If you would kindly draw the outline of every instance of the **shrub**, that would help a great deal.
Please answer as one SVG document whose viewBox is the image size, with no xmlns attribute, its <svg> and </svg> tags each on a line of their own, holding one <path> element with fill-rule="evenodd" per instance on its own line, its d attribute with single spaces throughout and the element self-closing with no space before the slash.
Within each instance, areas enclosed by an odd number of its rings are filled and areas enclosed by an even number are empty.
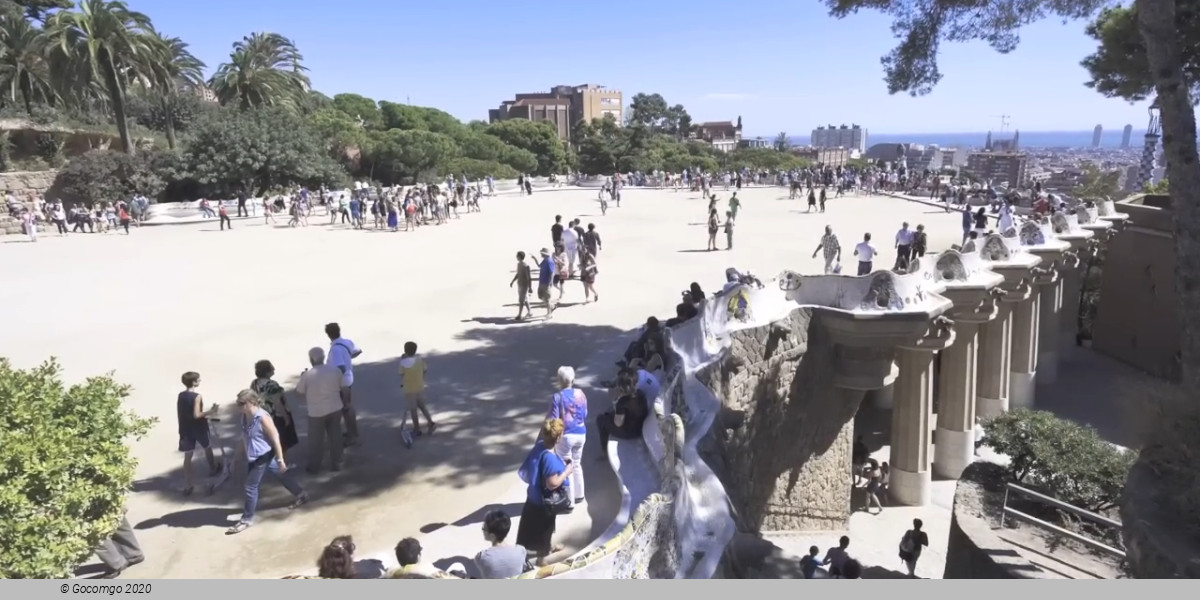
<svg viewBox="0 0 1200 600">
<path fill-rule="evenodd" d="M 984 424 L 986 446 L 1010 458 L 1008 473 L 1016 482 L 1025 483 L 1061 501 L 1092 511 L 1102 511 L 1116 506 L 1122 492 L 1129 471 L 1136 456 L 1134 452 L 1123 450 L 1102 440 L 1095 430 L 1057 417 L 1049 412 L 1017 409 L 997 417 Z"/>
<path fill-rule="evenodd" d="M 509 166 L 493 160 L 481 160 L 459 157 L 446 162 L 439 170 L 443 176 L 453 174 L 457 179 L 465 176 L 472 181 L 482 179 L 490 175 L 497 179 L 515 179 L 521 174 Z"/>
<path fill-rule="evenodd" d="M 122 402 L 130 390 L 109 376 L 94 377 L 68 388 L 62 383 L 60 365 L 53 359 L 31 370 L 14 369 L 6 358 L 0 358 L 0 578 L 62 578 L 70 576 L 75 567 L 90 556 L 95 546 L 114 530 L 123 513 L 125 496 L 132 483 L 135 463 L 126 444 L 128 437 L 143 435 L 153 422 L 123 412 Z"/>
<path fill-rule="evenodd" d="M 67 203 L 113 202 L 126 199 L 135 194 L 142 194 L 152 199 L 159 199 L 170 183 L 184 177 L 181 159 L 173 153 L 149 150 L 130 155 L 110 150 L 95 150 L 76 157 L 57 173 L 54 183 L 47 192 L 47 197 L 60 199 Z"/>
</svg>

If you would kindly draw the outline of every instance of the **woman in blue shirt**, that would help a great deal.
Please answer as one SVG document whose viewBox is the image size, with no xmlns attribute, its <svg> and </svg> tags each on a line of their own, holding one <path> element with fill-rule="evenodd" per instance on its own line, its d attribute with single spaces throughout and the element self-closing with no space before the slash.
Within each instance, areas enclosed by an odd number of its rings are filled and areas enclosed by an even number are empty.
<svg viewBox="0 0 1200 600">
<path fill-rule="evenodd" d="M 538 566 L 543 565 L 547 555 L 559 551 L 562 547 L 552 547 L 551 540 L 556 524 L 556 514 L 544 505 L 544 493 L 564 486 L 577 465 L 572 462 L 566 463 L 548 448 L 554 448 L 564 435 L 564 425 L 561 419 L 546 419 L 541 430 L 541 438 L 527 460 L 528 476 L 527 497 L 523 507 L 519 523 L 516 543 L 535 553 Z"/>
<path fill-rule="evenodd" d="M 239 522 L 227 530 L 227 534 L 240 533 L 251 526 L 255 515 L 261 481 L 268 471 L 296 497 L 291 509 L 298 508 L 307 502 L 308 494 L 290 477 L 278 431 L 271 416 L 262 406 L 262 400 L 255 391 L 247 389 L 239 392 L 236 403 L 240 412 L 240 421 L 248 467 L 245 485 L 244 512 Z"/>
</svg>

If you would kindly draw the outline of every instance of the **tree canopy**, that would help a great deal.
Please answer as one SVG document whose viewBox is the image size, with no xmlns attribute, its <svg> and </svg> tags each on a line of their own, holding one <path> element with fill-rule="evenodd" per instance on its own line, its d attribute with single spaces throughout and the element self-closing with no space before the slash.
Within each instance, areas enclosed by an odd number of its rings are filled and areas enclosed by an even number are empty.
<svg viewBox="0 0 1200 600">
<path fill-rule="evenodd" d="M 1092 78 L 1084 84 L 1106 96 L 1120 98 L 1131 101 L 1140 101 L 1154 96 L 1154 79 L 1152 75 L 1144 41 L 1139 28 L 1137 9 L 1136 5 L 1105 8 L 1087 27 L 1086 32 L 1099 44 L 1096 52 L 1083 59 L 1081 64 L 1087 69 Z M 1177 26 L 1185 80 L 1192 92 L 1193 101 L 1200 101 L 1200 10 L 1177 11 Z"/>
</svg>

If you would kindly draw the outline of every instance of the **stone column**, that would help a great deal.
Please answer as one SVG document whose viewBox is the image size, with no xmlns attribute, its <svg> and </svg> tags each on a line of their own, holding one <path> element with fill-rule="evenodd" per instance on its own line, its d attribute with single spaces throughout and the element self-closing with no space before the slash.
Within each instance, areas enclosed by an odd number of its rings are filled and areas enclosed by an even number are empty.
<svg viewBox="0 0 1200 600">
<path fill-rule="evenodd" d="M 976 413 L 979 418 L 986 419 L 1000 415 L 1009 409 L 1009 399 L 1013 322 L 1012 316 L 1014 302 L 1006 299 L 1000 303 L 996 318 L 982 327 L 980 332 L 977 374 L 977 388 Z M 1016 297 L 1028 297 L 1028 288 Z"/>
<path fill-rule="evenodd" d="M 955 343 L 941 353 L 941 366 L 937 382 L 938 407 L 935 452 L 933 471 L 940 477 L 958 480 L 963 470 L 974 460 L 974 431 L 976 411 L 975 400 L 977 384 L 978 335 L 980 324 L 958 319 L 955 325 Z"/>
<path fill-rule="evenodd" d="M 1011 408 L 1032 408 L 1036 386 L 1035 380 L 1038 364 L 1038 357 L 1040 306 L 1041 295 L 1035 288 L 1028 298 L 1013 305 L 1011 337 L 1012 341 L 1011 364 L 1009 395 Z M 1033 270 L 1040 273 L 1046 270 L 1039 267 Z"/>
<path fill-rule="evenodd" d="M 1049 266 L 1049 273 L 1038 281 L 1039 304 L 1038 351 L 1036 374 L 1036 383 L 1046 385 L 1055 383 L 1057 379 L 1058 365 L 1058 350 L 1060 327 L 1061 308 L 1063 300 L 1063 283 L 1059 271 L 1059 263 Z"/>
<path fill-rule="evenodd" d="M 898 347 L 895 360 L 900 371 L 895 383 L 895 399 L 892 413 L 890 497 L 894 504 L 917 506 L 929 505 L 931 495 L 931 424 L 933 399 L 933 353 L 948 346 L 955 339 L 950 320 L 939 318 L 931 329 L 931 334 L 911 345 Z"/>
<path fill-rule="evenodd" d="M 1081 294 L 1083 274 L 1081 269 L 1084 262 L 1077 252 L 1070 252 L 1064 258 L 1061 273 L 1062 282 L 1061 287 L 1061 299 L 1060 330 L 1059 343 L 1064 346 L 1074 346 L 1079 330 L 1079 306 Z"/>
</svg>

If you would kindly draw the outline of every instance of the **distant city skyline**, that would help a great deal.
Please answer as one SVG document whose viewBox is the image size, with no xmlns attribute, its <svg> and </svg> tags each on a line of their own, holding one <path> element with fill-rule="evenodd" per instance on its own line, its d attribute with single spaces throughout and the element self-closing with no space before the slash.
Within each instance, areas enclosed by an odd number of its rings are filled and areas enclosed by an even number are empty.
<svg viewBox="0 0 1200 600">
<path fill-rule="evenodd" d="M 305 11 L 289 0 L 207 0 L 202 11 L 179 0 L 129 0 L 130 8 L 149 14 L 158 30 L 186 41 L 211 72 L 228 58 L 232 43 L 255 31 L 276 32 L 295 40 L 315 89 L 325 94 L 354 93 L 370 98 L 439 108 L 462 120 L 487 120 L 488 110 L 517 93 L 547 91 L 554 85 L 592 83 L 623 91 L 626 101 L 638 93 L 661 93 L 670 104 L 683 104 L 695 122 L 734 120 L 741 114 L 748 131 L 808 133 L 819 124 L 859 123 L 871 131 L 999 131 L 1001 115 L 1009 115 L 1010 129 L 1023 131 L 1086 130 L 1099 123 L 1117 131 L 1127 123 L 1145 127 L 1146 104 L 1106 98 L 1083 85 L 1089 76 L 1079 62 L 1097 48 L 1081 21 L 1065 23 L 1050 19 L 1022 29 L 1019 48 L 1001 55 L 982 43 L 942 44 L 938 59 L 944 80 L 928 96 L 887 95 L 879 59 L 895 46 L 888 17 L 868 10 L 841 20 L 830 18 L 823 2 L 784 0 L 744 0 L 735 7 L 716 0 L 691 0 L 682 19 L 680 3 L 615 0 L 538 13 L 534 22 L 523 12 L 456 0 L 358 0 L 353 10 Z M 609 27 L 635 17 L 639 23 L 672 23 L 672 27 Z M 524 31 L 534 23 L 539 30 L 567 36 L 568 41 Z M 444 27 L 451 27 L 462 43 L 448 43 Z M 605 33 L 599 38 L 587 35 L 598 27 Z"/>
<path fill-rule="evenodd" d="M 969 147 L 984 148 L 989 131 L 963 132 L 890 133 L 869 131 L 866 148 L 882 143 L 907 143 L 928 145 L 935 144 L 945 147 Z M 1032 131 L 1020 130 L 1020 147 L 1024 149 L 1056 147 L 1092 148 L 1093 130 L 1065 131 Z M 1101 137 L 1100 149 L 1121 149 L 1123 129 L 1113 131 L 1104 131 Z M 806 146 L 810 143 L 810 134 L 788 134 L 791 145 Z M 1146 129 L 1132 129 L 1132 148 L 1141 149 Z M 1002 132 L 993 130 L 991 134 L 995 141 L 1011 139 L 1016 130 Z M 778 136 L 777 132 L 771 135 L 753 134 L 743 135 L 744 139 L 762 138 L 773 141 Z"/>
</svg>

